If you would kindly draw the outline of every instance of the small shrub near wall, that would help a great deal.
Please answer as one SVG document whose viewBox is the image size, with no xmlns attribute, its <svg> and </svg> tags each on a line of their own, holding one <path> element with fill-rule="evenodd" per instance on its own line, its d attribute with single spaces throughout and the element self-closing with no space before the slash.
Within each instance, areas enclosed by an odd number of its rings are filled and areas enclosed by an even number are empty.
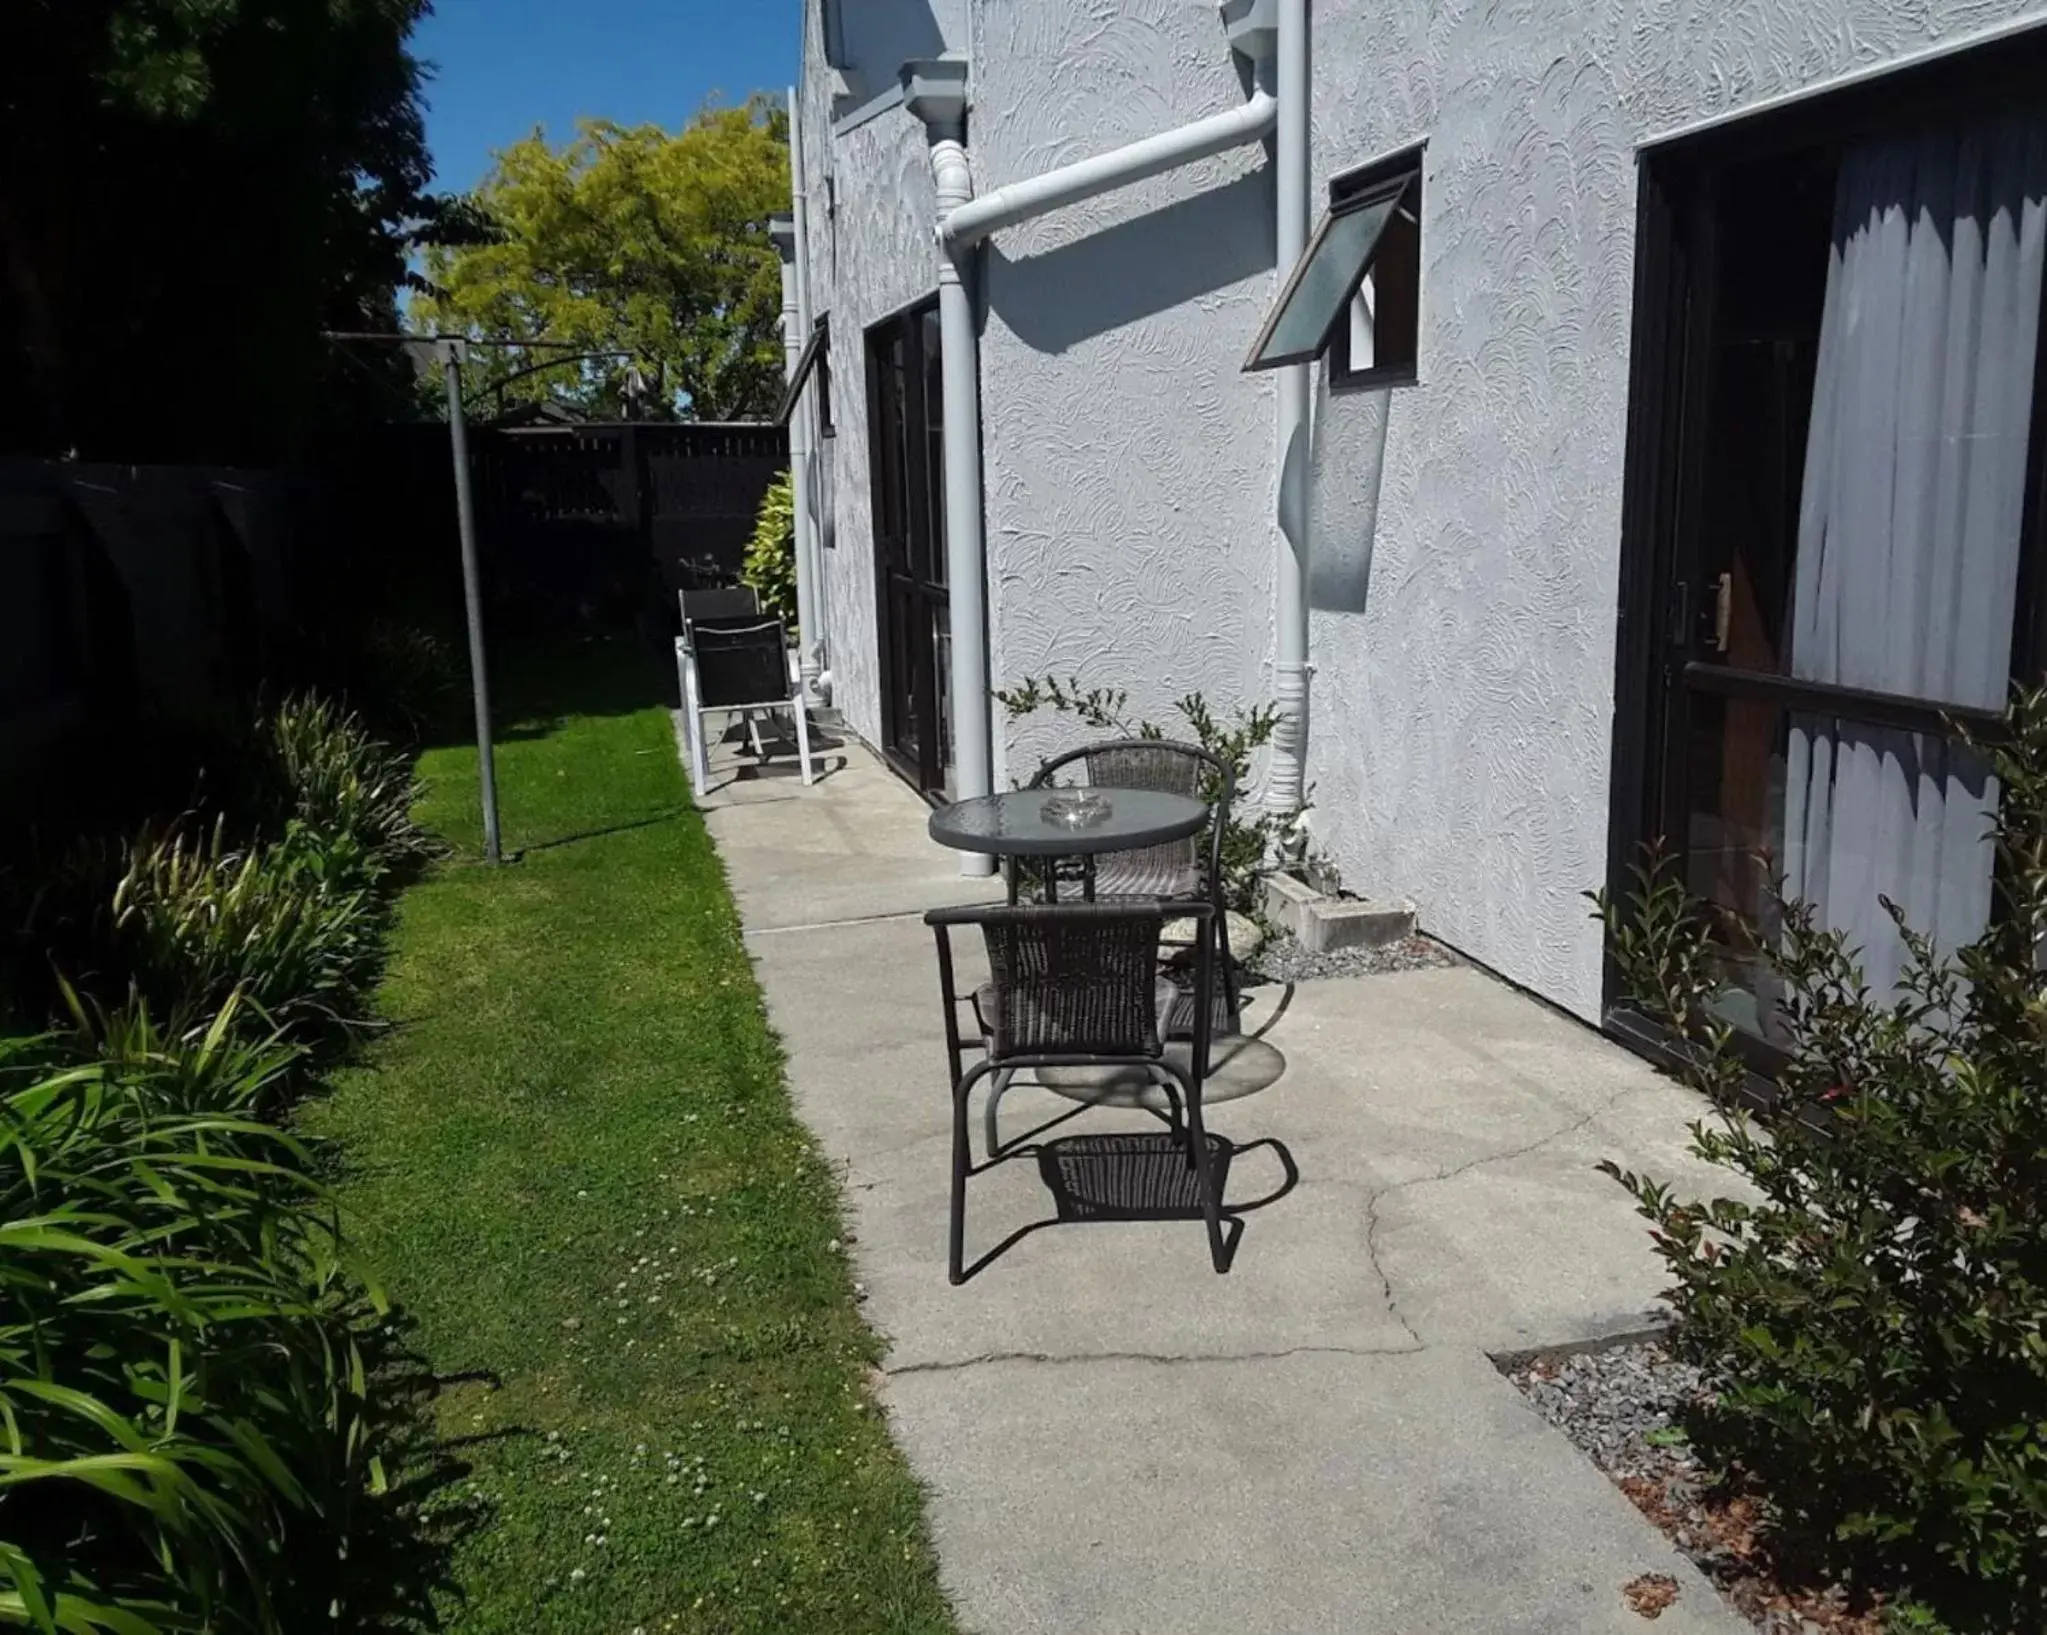
<svg viewBox="0 0 2047 1635">
<path fill-rule="evenodd" d="M 795 505 L 792 473 L 785 470 L 773 480 L 761 501 L 742 565 L 742 582 L 756 590 L 763 610 L 783 619 L 792 633 L 796 630 L 797 604 L 795 558 Z"/>
<path fill-rule="evenodd" d="M 1220 859 L 1230 907 L 1249 912 L 1256 906 L 1257 876 L 1271 856 L 1294 846 L 1301 831 L 1297 820 L 1260 809 L 1251 784 L 1252 757 L 1270 742 L 1280 720 L 1275 706 L 1242 707 L 1220 717 L 1201 693 L 1191 693 L 1175 703 L 1182 725 L 1174 732 L 1130 715 L 1127 691 L 1082 687 L 1077 679 L 1027 678 L 1012 688 L 996 689 L 993 696 L 1013 721 L 1045 709 L 1071 719 L 1099 734 L 1126 738 L 1191 739 L 1230 767 L 1235 784 L 1235 800 L 1225 822 Z M 1203 791 L 1203 798 L 1211 800 L 1221 791 Z"/>
<path fill-rule="evenodd" d="M 1676 1348 L 1706 1371 L 1714 1391 L 1690 1428 L 1703 1453 L 1764 1500 L 1770 1524 L 1793 1556 L 1818 1560 L 1916 1604 L 1920 1625 L 1999 1634 L 2047 1629 L 2047 979 L 2038 956 L 2047 932 L 2047 691 L 2019 694 L 1999 738 L 1976 746 L 2004 791 L 1993 829 L 1998 902 L 1988 929 L 1969 947 L 1941 951 L 1907 929 L 1908 965 L 1895 996 L 1871 995 L 1851 949 L 1804 904 L 1778 898 L 1774 939 L 1741 927 L 1744 944 L 1762 950 L 1778 987 L 1789 1060 L 1764 1111 L 1753 1111 L 1746 1068 L 1715 1003 L 1722 986 L 1716 918 L 1653 858 L 1631 898 L 1599 901 L 1610 952 L 1636 1004 L 1678 1039 L 1681 1075 L 1714 1100 L 1718 1122 L 1694 1127 L 1694 1151 L 1749 1182 L 1753 1198 L 1685 1199 L 1654 1178 L 1608 1169 L 1634 1197 L 1670 1272 Z"/>
</svg>

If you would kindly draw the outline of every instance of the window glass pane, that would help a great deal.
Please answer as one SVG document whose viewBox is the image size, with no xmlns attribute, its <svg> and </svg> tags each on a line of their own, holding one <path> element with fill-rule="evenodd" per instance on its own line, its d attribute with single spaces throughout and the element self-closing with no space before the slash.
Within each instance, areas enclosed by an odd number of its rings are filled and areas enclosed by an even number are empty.
<svg viewBox="0 0 2047 1635">
<path fill-rule="evenodd" d="M 1368 273 L 1349 307 L 1348 365 L 1352 372 L 1362 372 L 1376 367 L 1376 324 L 1377 274 Z"/>
<path fill-rule="evenodd" d="M 932 582 L 944 583 L 946 575 L 946 543 L 944 497 L 944 417 L 942 357 L 939 315 L 935 308 L 926 310 L 920 317 L 920 348 L 924 374 L 924 436 L 927 479 L 926 496 L 931 559 L 926 571 Z"/>
<path fill-rule="evenodd" d="M 777 412 L 777 422 L 784 425 L 788 423 L 812 374 L 817 370 L 822 361 L 828 340 L 828 330 L 820 325 L 811 334 L 800 353 L 796 366 L 785 387 L 785 392 Z"/>
<path fill-rule="evenodd" d="M 1374 339 L 1372 367 L 1382 369 L 1412 369 L 1416 365 L 1419 316 L 1420 246 L 1415 194 L 1410 190 L 1386 227 L 1373 260 L 1368 281 L 1374 292 Z"/>
<path fill-rule="evenodd" d="M 949 607 L 939 601 L 931 609 L 934 664 L 934 705 L 938 719 L 941 792 L 950 797 L 954 791 L 955 752 L 952 713 L 952 645 Z"/>
<path fill-rule="evenodd" d="M 1309 359 L 1320 354 L 1370 264 L 1405 188 L 1405 180 L 1323 219 L 1259 339 L 1247 368 L 1262 368 Z"/>
<path fill-rule="evenodd" d="M 875 374 L 875 468 L 874 519 L 878 540 L 887 547 L 891 561 L 901 564 L 906 549 L 904 520 L 906 443 L 903 395 L 903 343 L 900 329 L 878 339 L 870 357 Z"/>
<path fill-rule="evenodd" d="M 1694 693 L 1687 703 L 1689 811 L 1683 817 L 1685 883 L 1713 914 L 1722 947 L 1723 988 L 1711 1002 L 1719 1014 L 1750 1032 L 1775 1041 L 1779 1031 L 1775 993 L 1755 942 L 1777 934 L 1768 882 L 1780 876 L 1788 896 L 1812 904 L 1819 926 L 1840 931 L 1857 953 L 1873 993 L 1887 1001 L 1905 961 L 1905 949 L 1880 899 L 1888 896 L 1903 909 L 1908 923 L 1950 952 L 1981 934 L 1992 907 L 1992 851 L 1986 833 L 1999 796 L 1996 781 L 1974 753 L 1934 737 L 1786 709 L 1773 701 Z"/>
</svg>

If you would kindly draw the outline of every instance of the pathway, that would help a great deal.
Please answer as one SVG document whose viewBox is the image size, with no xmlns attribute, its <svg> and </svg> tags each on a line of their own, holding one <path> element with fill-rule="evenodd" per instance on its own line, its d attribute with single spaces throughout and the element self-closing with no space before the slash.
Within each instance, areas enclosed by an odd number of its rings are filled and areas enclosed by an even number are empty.
<svg viewBox="0 0 2047 1635">
<path fill-rule="evenodd" d="M 924 807 L 855 745 L 840 768 L 809 791 L 780 776 L 725 783 L 708 802 L 803 1116 L 844 1173 L 854 1251 L 871 1318 L 890 1341 L 882 1397 L 899 1440 L 924 1481 L 947 1585 L 967 1629 L 986 1635 L 1449 1635 L 1641 1631 L 1619 1589 L 1642 1572 L 1669 1572 L 1682 1586 L 1657 1635 L 1730 1635 L 1746 1627 L 1588 1461 L 1532 1412 L 1490 1361 L 1495 1354 L 1640 1329 L 1650 1320 L 1660 1271 L 1625 1194 L 1591 1167 L 1602 1158 L 1698 1182 L 1683 1130 L 1698 1104 L 1592 1033 L 1470 968 L 1301 984 L 1274 1020 L 1279 988 L 1254 988 L 1246 1025 L 1267 1033 L 1229 1068 L 1238 1099 L 1212 1102 L 1211 1128 L 1246 1146 L 1229 1177 L 1231 1200 L 1254 1199 L 1285 1184 L 1278 1142 L 1299 1170 L 1293 1190 L 1250 1214 L 1232 1273 L 1215 1276 L 1198 1222 L 1060 1226 L 1028 1234 L 960 1289 L 943 1272 L 949 1130 L 934 960 L 922 909 L 987 894 L 924 836 Z M 969 1184 L 969 1259 L 1050 1211 L 1027 1160 Z M 1003 1104 L 1006 1133 L 1071 1104 L 1019 1086 Z M 1143 1114 L 1090 1112 L 1085 1128 L 1117 1127 Z"/>
</svg>

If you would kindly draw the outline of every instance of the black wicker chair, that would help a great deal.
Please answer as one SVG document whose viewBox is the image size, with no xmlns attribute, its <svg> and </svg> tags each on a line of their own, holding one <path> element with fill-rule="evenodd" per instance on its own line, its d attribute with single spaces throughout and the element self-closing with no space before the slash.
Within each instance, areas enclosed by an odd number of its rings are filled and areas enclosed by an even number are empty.
<svg viewBox="0 0 2047 1635">
<path fill-rule="evenodd" d="M 1202 835 L 1135 850 L 1104 854 L 1090 860 L 1082 885 L 1091 900 L 1183 900 L 1201 898 L 1214 905 L 1211 921 L 1220 971 L 1221 1012 L 1210 1023 L 1216 1033 L 1233 1033 L 1239 1025 L 1240 999 L 1236 968 L 1230 949 L 1222 872 L 1222 847 L 1225 825 L 1236 794 L 1233 770 L 1215 754 L 1198 745 L 1167 740 L 1120 739 L 1068 751 L 1043 764 L 1030 785 L 1042 788 L 1063 781 L 1058 774 L 1078 767 L 1089 785 L 1164 791 L 1206 801 L 1212 814 L 1204 848 Z M 1176 1037 L 1185 1037 L 1190 1024 L 1184 1006 L 1169 1028 Z M 1010 881 L 1011 901 L 1018 896 L 1018 874 L 1013 864 Z"/>
<path fill-rule="evenodd" d="M 991 1095 L 1019 1070 L 1053 1067 L 1138 1067 L 1167 1089 L 1176 1134 L 1183 1114 L 1187 1163 L 1195 1171 L 1215 1270 L 1227 1270 L 1228 1253 L 1202 1114 L 1201 1091 L 1208 1067 L 1208 1017 L 1213 945 L 1206 924 L 1213 911 L 1207 902 L 1116 902 L 970 906 L 932 910 L 924 917 L 936 935 L 954 1115 L 948 1273 L 954 1285 L 964 1281 L 965 1185 L 974 1168 L 969 1140 L 969 1101 L 976 1084 L 991 1078 Z M 1185 1070 L 1164 1055 L 1158 988 L 1159 934 L 1166 920 L 1191 916 L 1203 922 L 1196 940 L 1194 1041 Z M 956 984 L 950 932 L 960 926 L 978 926 L 985 940 L 992 980 L 972 994 L 961 995 Z M 969 1064 L 961 1020 L 965 1006 L 976 1024 L 983 1054 Z"/>
</svg>

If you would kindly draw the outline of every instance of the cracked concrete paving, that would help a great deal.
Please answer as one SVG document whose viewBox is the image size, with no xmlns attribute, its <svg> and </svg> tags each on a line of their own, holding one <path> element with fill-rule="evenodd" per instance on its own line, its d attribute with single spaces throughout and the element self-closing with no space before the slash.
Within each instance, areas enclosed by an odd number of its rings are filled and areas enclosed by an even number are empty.
<svg viewBox="0 0 2047 1635">
<path fill-rule="evenodd" d="M 804 1118 L 843 1175 L 856 1270 L 888 1347 L 882 1397 L 900 1443 L 925 1483 L 945 1580 L 966 1629 L 990 1635 L 1361 1632 L 1615 1632 L 1640 1628 L 1619 1587 L 1642 1572 L 1669 1572 L 1682 1586 L 1658 1631 L 1728 1635 L 1745 1627 L 1621 1495 L 1498 1375 L 1490 1354 L 1639 1329 L 1652 1322 L 1660 1271 L 1625 1195 L 1592 1167 L 1606 1157 L 1696 1186 L 1718 1181 L 1684 1151 L 1696 1103 L 1598 1036 L 1475 971 L 1460 968 L 1252 990 L 1247 1027 L 1262 1036 L 1234 1047 L 1210 1090 L 1210 1126 L 1237 1145 L 1227 1196 L 1246 1224 L 1232 1272 L 1214 1275 L 1198 1221 L 1047 1226 L 1049 1199 L 1029 1159 L 1001 1164 L 969 1186 L 969 1259 L 1014 1239 L 960 1289 L 943 1272 L 950 1127 L 928 906 L 994 894 L 925 838 L 925 807 L 852 743 L 831 775 L 806 792 L 789 776 L 723 777 L 707 803 Z M 1005 1136 L 1074 1110 L 1074 1099 L 1020 1084 L 1002 1104 Z M 1096 1106 L 1063 1130 L 1154 1127 L 1140 1111 Z"/>
</svg>

